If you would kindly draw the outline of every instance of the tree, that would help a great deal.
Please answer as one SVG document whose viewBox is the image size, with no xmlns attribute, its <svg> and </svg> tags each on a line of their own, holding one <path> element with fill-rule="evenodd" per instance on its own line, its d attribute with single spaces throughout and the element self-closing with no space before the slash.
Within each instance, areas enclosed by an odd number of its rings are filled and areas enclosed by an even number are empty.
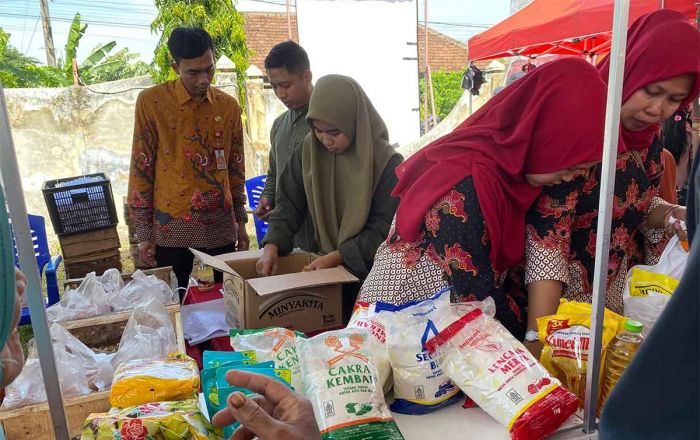
<svg viewBox="0 0 700 440">
<path fill-rule="evenodd" d="M 157 82 L 162 82 L 169 79 L 174 79 L 175 75 L 170 66 L 172 62 L 167 46 L 167 39 L 175 28 L 183 26 L 200 27 L 206 30 L 212 37 L 215 48 L 215 59 L 219 59 L 220 55 L 226 55 L 235 65 L 238 84 L 239 102 L 243 107 L 245 98 L 245 86 L 244 81 L 249 62 L 250 52 L 246 46 L 243 16 L 234 7 L 232 0 L 154 0 L 159 13 L 151 25 L 151 30 L 161 34 L 155 53 L 155 62 L 157 69 L 153 79 Z"/>
<path fill-rule="evenodd" d="M 67 79 L 74 84 L 91 84 L 149 74 L 153 71 L 148 64 L 137 60 L 138 55 L 129 52 L 127 48 L 122 49 L 110 56 L 111 51 L 116 47 L 116 41 L 111 41 L 105 44 L 101 44 L 94 48 L 90 53 L 81 63 L 77 63 L 77 51 L 80 41 L 87 29 L 87 24 L 81 22 L 80 14 L 76 13 L 70 28 L 65 47 L 65 60 L 59 60 L 59 66 L 65 73 Z"/>
<path fill-rule="evenodd" d="M 0 28 L 0 80 L 4 87 L 39 87 L 46 86 L 55 87 L 64 85 L 64 78 L 62 73 L 59 69 L 44 66 L 40 66 L 37 60 L 24 55 L 15 48 L 9 45 L 9 35 Z"/>
<path fill-rule="evenodd" d="M 81 22 L 80 14 L 75 14 L 64 49 L 64 56 L 58 62 L 58 67 L 41 66 L 38 60 L 24 55 L 9 44 L 9 35 L 0 28 L 0 80 L 5 87 L 63 87 L 75 84 L 91 84 L 152 74 L 153 68 L 149 65 L 137 59 L 138 55 L 129 52 L 127 48 L 122 49 L 110 56 L 111 51 L 115 48 L 117 42 L 113 41 L 96 46 L 81 63 L 77 63 L 77 52 L 81 38 L 85 35 L 88 25 Z"/>
<path fill-rule="evenodd" d="M 464 91 L 461 87 L 462 72 L 447 72 L 437 71 L 432 73 L 433 92 L 435 99 L 435 104 L 436 114 L 440 121 L 450 113 L 461 97 Z M 423 93 L 425 93 L 425 78 L 420 78 L 420 85 L 421 102 L 423 102 Z M 421 122 L 424 118 L 424 110 L 421 104 Z"/>
</svg>

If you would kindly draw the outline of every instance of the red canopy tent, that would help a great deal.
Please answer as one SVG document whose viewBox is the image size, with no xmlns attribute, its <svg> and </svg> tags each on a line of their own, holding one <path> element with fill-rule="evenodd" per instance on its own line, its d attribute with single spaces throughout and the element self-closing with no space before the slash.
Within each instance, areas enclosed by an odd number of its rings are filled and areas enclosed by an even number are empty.
<svg viewBox="0 0 700 440">
<path fill-rule="evenodd" d="M 531 56 L 546 54 L 572 54 L 599 55 L 609 52 L 612 29 L 613 7 L 613 0 L 535 0 L 523 9 L 487 30 L 469 39 L 468 44 L 469 61 L 484 60 L 518 55 Z M 630 24 L 640 16 L 663 7 L 680 11 L 691 20 L 695 20 L 697 12 L 694 0 L 631 0 L 629 14 Z"/>
</svg>

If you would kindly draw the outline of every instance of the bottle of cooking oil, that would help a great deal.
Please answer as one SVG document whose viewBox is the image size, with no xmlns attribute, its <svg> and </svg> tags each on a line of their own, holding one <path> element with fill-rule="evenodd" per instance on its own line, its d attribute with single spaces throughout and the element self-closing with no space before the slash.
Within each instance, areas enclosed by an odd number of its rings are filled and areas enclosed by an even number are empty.
<svg viewBox="0 0 700 440">
<path fill-rule="evenodd" d="M 606 350 L 606 357 L 604 367 L 602 390 L 602 398 L 601 403 L 605 402 L 626 368 L 630 363 L 642 342 L 642 323 L 631 319 L 627 319 L 624 324 L 624 328 L 623 332 L 617 335 L 609 344 Z"/>
</svg>

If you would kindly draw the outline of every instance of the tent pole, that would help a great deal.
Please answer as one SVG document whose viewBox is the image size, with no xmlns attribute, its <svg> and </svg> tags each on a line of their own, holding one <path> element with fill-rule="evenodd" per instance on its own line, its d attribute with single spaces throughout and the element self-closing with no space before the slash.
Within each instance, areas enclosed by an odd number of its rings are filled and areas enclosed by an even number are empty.
<svg viewBox="0 0 700 440">
<path fill-rule="evenodd" d="M 20 178 L 4 92 L 4 89 L 0 83 L 0 174 L 5 191 L 21 266 L 27 279 L 26 295 L 42 374 L 54 431 L 54 438 L 60 440 L 69 440 L 69 434 L 58 376 L 52 342 L 45 311 L 45 301 L 42 294 L 42 287 L 30 232 L 25 201 L 23 195 L 22 183 Z"/>
<path fill-rule="evenodd" d="M 593 285 L 591 332 L 591 339 L 588 352 L 587 375 L 586 380 L 583 431 L 588 434 L 596 432 L 597 423 L 596 418 L 598 399 L 599 375 L 602 353 L 602 334 L 607 282 L 607 274 L 611 232 L 612 206 L 615 184 L 616 161 L 624 70 L 629 9 L 629 0 L 615 0 L 614 7 L 612 41 L 605 122 L 604 150 L 602 165 L 598 221 L 597 226 L 595 265 Z"/>
<path fill-rule="evenodd" d="M 696 134 L 700 123 L 700 99 L 696 99 L 693 103 L 692 121 L 693 121 Z M 700 1 L 695 3 L 697 9 L 696 16 L 696 24 L 699 29 L 700 27 Z"/>
</svg>

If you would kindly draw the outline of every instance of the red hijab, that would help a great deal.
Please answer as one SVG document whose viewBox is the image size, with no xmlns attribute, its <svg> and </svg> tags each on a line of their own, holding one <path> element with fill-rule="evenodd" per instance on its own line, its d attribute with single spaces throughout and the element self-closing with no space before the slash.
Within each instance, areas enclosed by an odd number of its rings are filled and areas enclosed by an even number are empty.
<svg viewBox="0 0 700 440">
<path fill-rule="evenodd" d="M 690 95 L 680 104 L 679 108 L 685 108 L 697 97 L 700 90 L 700 32 L 682 13 L 668 9 L 664 9 L 640 16 L 630 27 L 628 31 L 626 56 L 625 60 L 622 102 L 626 102 L 634 92 L 649 84 L 689 73 L 696 76 L 694 87 Z M 641 131 L 630 131 L 620 126 L 621 136 L 628 151 L 642 151 L 648 149 L 660 124 L 655 124 Z M 603 80 L 607 85 L 609 77 L 610 62 L 609 57 L 598 68 Z"/>
<path fill-rule="evenodd" d="M 602 160 L 606 88 L 595 68 L 581 59 L 565 58 L 541 66 L 504 89 L 449 134 L 426 146 L 397 168 L 398 183 L 392 194 L 401 198 L 397 213 L 397 232 L 403 241 L 413 241 L 417 238 L 425 215 L 439 199 L 464 178 L 471 175 L 491 243 L 491 260 L 497 270 L 509 268 L 523 259 L 525 238 L 525 214 L 542 190 L 527 183 L 525 173 L 540 174 L 566 169 L 582 163 Z"/>
</svg>

